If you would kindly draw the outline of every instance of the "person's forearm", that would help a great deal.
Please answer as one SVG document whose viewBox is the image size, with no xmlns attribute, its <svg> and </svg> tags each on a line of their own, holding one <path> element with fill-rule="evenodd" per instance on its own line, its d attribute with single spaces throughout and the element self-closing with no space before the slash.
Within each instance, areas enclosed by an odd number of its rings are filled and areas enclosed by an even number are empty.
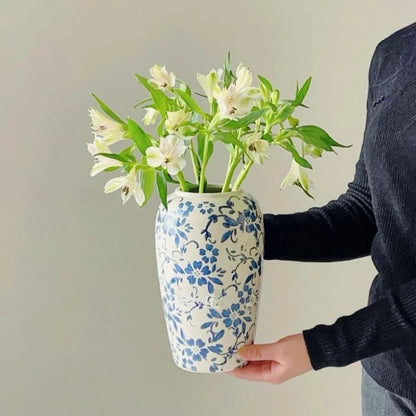
<svg viewBox="0 0 416 416">
<path fill-rule="evenodd" d="M 271 259 L 319 262 L 341 261 L 365 256 L 370 254 L 371 244 L 376 232 L 376 227 L 368 185 L 362 150 L 357 164 L 354 180 L 348 184 L 348 190 L 336 199 L 321 207 L 312 207 L 306 211 L 289 214 L 278 214 L 264 213 L 264 259 Z"/>
<path fill-rule="evenodd" d="M 408 282 L 396 287 L 382 298 L 350 315 L 340 317 L 331 325 L 319 324 L 312 328 L 303 330 L 303 333 L 313 367 L 316 370 L 330 366 L 344 366 L 376 354 L 409 344 L 413 344 L 416 337 L 416 287 L 416 278 Z"/>
<path fill-rule="evenodd" d="M 342 195 L 336 200 L 331 201 L 323 207 L 314 207 L 304 212 L 299 212 L 291 214 L 264 214 L 264 256 L 266 260 L 272 259 L 317 262 L 325 262 L 347 260 L 369 255 L 372 241 L 376 232 L 376 227 L 370 204 L 356 194 L 351 192 Z"/>
</svg>

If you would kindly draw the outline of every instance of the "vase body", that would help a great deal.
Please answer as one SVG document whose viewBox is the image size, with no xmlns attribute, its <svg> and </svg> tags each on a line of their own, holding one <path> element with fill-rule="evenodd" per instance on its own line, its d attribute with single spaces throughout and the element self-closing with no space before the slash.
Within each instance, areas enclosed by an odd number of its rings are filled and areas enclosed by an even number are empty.
<svg viewBox="0 0 416 416">
<path fill-rule="evenodd" d="M 237 357 L 237 350 L 243 346 L 254 342 L 258 307 L 260 298 L 263 255 L 263 217 L 257 201 L 248 193 L 240 189 L 236 191 L 203 193 L 184 192 L 177 189 L 168 196 L 168 211 L 160 204 L 156 217 L 155 234 L 156 258 L 162 303 L 172 356 L 176 365 L 184 370 L 204 373 L 229 371 L 247 363 Z"/>
</svg>

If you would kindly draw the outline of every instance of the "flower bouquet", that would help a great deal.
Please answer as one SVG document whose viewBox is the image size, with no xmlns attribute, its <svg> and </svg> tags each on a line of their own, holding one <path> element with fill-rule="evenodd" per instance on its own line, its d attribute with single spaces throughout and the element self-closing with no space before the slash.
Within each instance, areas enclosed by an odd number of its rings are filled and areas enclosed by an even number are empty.
<svg viewBox="0 0 416 416">
<path fill-rule="evenodd" d="M 279 90 L 264 76 L 258 75 L 259 85 L 253 86 L 252 72 L 240 62 L 234 73 L 231 67 L 229 53 L 221 69 L 211 69 L 207 75 L 197 74 L 197 79 L 202 91 L 192 93 L 191 88 L 163 66 L 155 65 L 149 71 L 151 77 L 134 74 L 150 96 L 133 106 L 146 110 L 141 122 L 145 126 L 154 125 L 157 134 L 151 134 L 130 117 L 124 120 L 93 93 L 102 111 L 90 108 L 94 141 L 86 145 L 94 160 L 91 176 L 103 171 L 123 170 L 124 174 L 109 180 L 104 187 L 106 194 L 120 189 L 123 205 L 133 196 L 137 204 L 143 207 L 156 188 L 161 202 L 156 216 L 155 241 L 158 276 L 165 319 L 173 361 L 182 369 L 194 372 L 227 372 L 246 363 L 236 356 L 237 349 L 254 341 L 258 305 L 260 297 L 264 231 L 262 214 L 257 199 L 240 187 L 253 165 L 264 163 L 272 147 L 278 147 L 290 153 L 292 158 L 290 169 L 280 184 L 281 190 L 290 184 L 300 187 L 309 198 L 312 184 L 305 170 L 313 168 L 307 158 L 321 157 L 324 151 L 335 152 L 333 147 L 351 147 L 335 142 L 324 129 L 314 125 L 301 126 L 293 114 L 297 107 L 307 107 L 303 102 L 311 83 L 310 76 L 299 89 L 297 82 L 294 100 L 281 99 Z M 230 155 L 222 184 L 207 181 L 207 167 L 218 141 Z M 124 139 L 130 144 L 119 152 L 112 152 L 109 146 Z M 186 178 L 184 171 L 188 160 L 192 164 L 192 179 Z M 174 191 L 168 195 L 168 183 L 176 185 Z M 195 99 L 203 96 L 206 109 Z"/>
</svg>

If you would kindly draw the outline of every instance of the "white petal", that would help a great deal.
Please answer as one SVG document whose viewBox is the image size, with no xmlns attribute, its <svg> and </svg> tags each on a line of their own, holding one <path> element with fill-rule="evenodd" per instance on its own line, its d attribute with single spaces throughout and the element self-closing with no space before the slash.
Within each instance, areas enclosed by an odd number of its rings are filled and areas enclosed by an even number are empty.
<svg viewBox="0 0 416 416">
<path fill-rule="evenodd" d="M 293 184 L 298 178 L 297 168 L 296 166 L 297 164 L 292 158 L 292 161 L 291 166 L 289 171 L 282 181 L 280 187 L 282 189 L 286 188 L 289 185 Z"/>
<path fill-rule="evenodd" d="M 143 190 L 140 188 L 139 188 L 133 192 L 133 195 L 136 201 L 139 206 L 142 206 L 145 201 L 145 196 Z"/>
<path fill-rule="evenodd" d="M 159 113 L 158 111 L 151 107 L 149 107 L 145 109 L 146 111 L 146 113 L 142 120 L 143 121 L 145 125 L 150 125 L 155 123 L 158 115 Z"/>
<path fill-rule="evenodd" d="M 123 163 L 117 160 L 109 158 L 107 158 L 104 156 L 96 156 L 97 161 L 93 166 L 90 172 L 90 176 L 92 177 L 110 167 L 123 166 Z"/>
<path fill-rule="evenodd" d="M 162 77 L 163 73 L 163 68 L 160 66 L 156 64 L 151 68 L 150 68 L 149 72 L 152 77 L 156 79 L 158 79 Z"/>
<path fill-rule="evenodd" d="M 180 171 L 186 166 L 186 160 L 183 158 L 178 158 L 180 159 L 175 159 L 170 162 L 167 163 L 167 170 L 170 175 L 175 175 Z"/>
<path fill-rule="evenodd" d="M 155 146 L 152 146 L 148 148 L 147 147 L 146 152 L 147 164 L 152 167 L 158 167 L 162 165 L 164 163 L 165 157 L 159 148 Z"/>
<path fill-rule="evenodd" d="M 169 74 L 169 83 L 168 83 L 170 87 L 174 87 L 176 81 L 176 77 L 172 72 L 170 73 Z"/>
<path fill-rule="evenodd" d="M 128 186 L 127 189 L 128 190 L 127 195 L 122 189 L 121 196 L 121 197 L 123 205 L 129 200 L 132 195 L 131 189 Z"/>
<path fill-rule="evenodd" d="M 248 68 L 249 67 L 244 67 L 242 63 L 240 63 L 237 68 L 236 71 L 237 80 L 236 81 L 236 87 L 237 91 L 241 92 L 243 90 L 250 87 L 252 82 L 252 77 L 251 73 Z"/>
<path fill-rule="evenodd" d="M 105 184 L 104 191 L 105 193 L 109 193 L 114 191 L 122 187 L 126 182 L 126 178 L 122 176 L 123 177 L 117 177 L 110 180 Z"/>
<path fill-rule="evenodd" d="M 93 108 L 89 108 L 89 114 L 91 118 L 92 124 L 92 129 L 98 133 L 96 134 L 102 133 L 109 130 L 123 132 L 127 129 L 124 125 L 110 118 L 98 111 Z"/>
<path fill-rule="evenodd" d="M 86 143 L 87 145 L 88 152 L 92 155 L 95 155 L 93 154 L 98 153 L 98 151 L 96 147 L 93 143 Z"/>
<path fill-rule="evenodd" d="M 102 137 L 95 135 L 95 137 L 93 143 L 87 143 L 88 150 L 93 156 L 97 153 L 112 153 L 110 149 Z"/>
</svg>

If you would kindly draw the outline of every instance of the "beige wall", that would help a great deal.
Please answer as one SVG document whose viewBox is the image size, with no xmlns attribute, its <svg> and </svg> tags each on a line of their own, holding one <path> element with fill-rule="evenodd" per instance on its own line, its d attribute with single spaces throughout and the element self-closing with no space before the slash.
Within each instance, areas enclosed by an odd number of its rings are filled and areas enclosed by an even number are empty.
<svg viewBox="0 0 416 416">
<path fill-rule="evenodd" d="M 153 246 L 153 223 L 158 201 L 155 197 L 142 211 L 131 201 L 123 207 L 118 194 L 106 195 L 102 191 L 105 181 L 114 175 L 108 172 L 90 179 L 91 158 L 84 143 L 91 140 L 87 108 L 95 103 L 89 93 L 94 91 L 123 116 L 142 117 L 132 106 L 145 95 L 136 83 L 133 72 L 145 73 L 155 63 L 163 64 L 196 87 L 195 74 L 221 65 L 229 49 L 234 67 L 241 61 L 272 80 L 285 98 L 293 98 L 297 78 L 302 82 L 312 74 L 312 84 L 306 102 L 312 108 L 298 111 L 302 124 L 314 123 L 323 127 L 337 140 L 355 145 L 316 162 L 313 173 L 315 202 L 307 198 L 296 187 L 280 192 L 277 187 L 289 167 L 289 155 L 275 152 L 270 162 L 254 171 L 244 187 L 256 195 L 264 212 L 285 213 L 321 205 L 343 193 L 352 178 L 363 136 L 369 60 L 378 41 L 414 20 L 416 8 L 415 0 L 317 0 L 197 1 L 185 0 L 154 2 L 135 0 L 0 1 L 1 102 L 2 140 L 1 158 L 0 275 L 0 416 L 221 415 L 291 416 L 320 415 L 352 416 L 360 413 L 360 362 L 341 368 L 328 368 L 298 377 L 278 386 L 244 381 L 223 375 L 192 374 L 178 369 L 171 359 L 159 295 Z M 270 342 L 320 323 L 332 323 L 340 316 L 352 313 L 366 304 L 368 289 L 376 271 L 369 257 L 354 261 L 322 264 L 275 261 L 265 263 L 262 301 L 256 342 Z M 220 157 L 210 172 L 210 181 L 221 180 L 225 159 Z"/>
</svg>

